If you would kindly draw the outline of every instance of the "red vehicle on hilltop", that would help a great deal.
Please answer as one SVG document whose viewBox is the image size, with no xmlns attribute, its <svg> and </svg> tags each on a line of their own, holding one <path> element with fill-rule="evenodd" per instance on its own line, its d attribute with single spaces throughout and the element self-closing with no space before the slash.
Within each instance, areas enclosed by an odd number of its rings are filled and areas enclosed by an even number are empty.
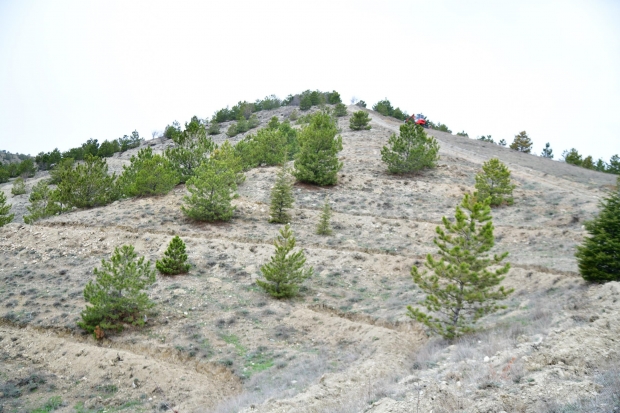
<svg viewBox="0 0 620 413">
<path fill-rule="evenodd" d="M 407 118 L 405 122 L 413 122 L 418 125 L 420 125 L 425 128 L 427 127 L 427 117 L 422 114 L 414 114 Z"/>
</svg>

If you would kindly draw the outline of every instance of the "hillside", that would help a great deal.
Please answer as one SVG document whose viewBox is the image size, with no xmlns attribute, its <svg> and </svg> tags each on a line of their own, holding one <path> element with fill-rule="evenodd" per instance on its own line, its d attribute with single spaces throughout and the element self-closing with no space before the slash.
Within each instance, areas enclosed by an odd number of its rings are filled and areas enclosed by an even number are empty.
<svg viewBox="0 0 620 413">
<path fill-rule="evenodd" d="M 618 392 L 620 284 L 587 285 L 578 274 L 573 253 L 585 234 L 582 223 L 596 215 L 598 201 L 614 183 L 617 177 L 517 152 L 492 144 L 430 130 L 441 144 L 439 168 L 414 176 L 389 176 L 380 158 L 380 149 L 400 123 L 372 112 L 372 130 L 359 132 L 348 130 L 349 116 L 339 118 L 344 148 L 339 156 L 344 164 L 337 186 L 324 188 L 297 184 L 291 226 L 316 275 L 305 283 L 301 297 L 286 302 L 272 299 L 255 286 L 259 266 L 269 259 L 279 226 L 267 222 L 270 191 L 277 168 L 266 167 L 249 170 L 239 190 L 234 219 L 228 223 L 200 224 L 187 220 L 179 209 L 186 191 L 182 184 L 163 197 L 120 200 L 105 207 L 70 212 L 29 225 L 21 224 L 29 195 L 11 196 L 11 183 L 0 184 L 16 214 L 15 222 L 0 229 L 0 303 L 0 359 L 5 367 L 0 373 L 0 403 L 6 412 L 41 407 L 50 397 L 59 396 L 68 412 L 80 405 L 84 411 L 110 411 L 289 412 L 553 412 L 572 402 L 593 403 L 583 411 L 610 412 L 612 391 Z M 428 338 L 421 326 L 405 316 L 405 308 L 423 297 L 411 281 L 410 269 L 436 250 L 432 240 L 443 215 L 451 217 L 462 196 L 473 189 L 475 174 L 489 157 L 498 157 L 511 168 L 516 185 L 515 206 L 493 209 L 497 252 L 508 251 L 512 268 L 504 283 L 516 291 L 505 303 L 508 308 L 480 321 L 490 330 L 452 344 Z M 158 304 L 143 330 L 128 330 L 97 343 L 75 326 L 84 302 L 82 291 L 97 266 L 118 246 L 130 243 L 151 261 L 161 257 L 172 235 L 179 235 L 187 244 L 192 270 L 186 276 L 160 277 L 148 294 Z M 334 235 L 324 238 L 314 231 L 326 195 L 332 203 Z M 120 172 L 137 148 L 107 159 L 111 169 Z M 289 117 L 292 106 L 257 113 L 263 126 L 271 116 Z M 171 142 L 157 139 L 143 143 L 160 153 Z M 26 180 L 28 190 L 48 173 Z M 222 133 L 213 138 L 219 144 L 227 137 Z"/>
</svg>

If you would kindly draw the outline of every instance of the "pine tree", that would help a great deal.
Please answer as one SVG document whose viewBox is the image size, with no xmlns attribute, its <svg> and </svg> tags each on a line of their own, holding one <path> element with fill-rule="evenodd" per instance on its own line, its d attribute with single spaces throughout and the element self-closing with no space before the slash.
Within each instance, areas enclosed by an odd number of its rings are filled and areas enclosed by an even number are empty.
<svg viewBox="0 0 620 413">
<path fill-rule="evenodd" d="M 201 221 L 227 221 L 231 219 L 234 213 L 235 208 L 231 203 L 233 194 L 237 187 L 236 181 L 238 176 L 235 171 L 227 165 L 227 161 L 210 158 L 201 164 L 194 173 L 196 174 L 187 181 L 187 189 L 191 194 L 184 197 L 186 205 L 181 207 L 184 214 L 193 219 Z"/>
<path fill-rule="evenodd" d="M 322 235 L 332 235 L 332 230 L 330 225 L 330 221 L 332 214 L 331 208 L 329 202 L 329 200 L 326 196 L 325 202 L 323 206 L 319 222 L 317 226 L 317 234 Z"/>
<path fill-rule="evenodd" d="M 283 164 L 287 158 L 287 138 L 279 129 L 262 128 L 252 138 L 254 141 L 253 155 L 257 165 L 263 165 L 270 166 Z"/>
<path fill-rule="evenodd" d="M 309 110 L 312 106 L 312 99 L 310 95 L 311 94 L 304 94 L 301 96 L 300 103 L 300 110 L 304 111 Z"/>
<path fill-rule="evenodd" d="M 11 204 L 8 204 L 6 196 L 2 190 L 0 190 L 0 227 L 1 227 L 13 221 L 14 215 L 9 213 L 11 208 Z"/>
<path fill-rule="evenodd" d="M 153 307 L 154 303 L 150 300 L 144 290 L 156 280 L 155 271 L 151 270 L 150 263 L 143 257 L 138 259 L 133 246 L 125 245 L 115 249 L 110 261 L 102 260 L 100 269 L 94 268 L 95 279 L 88 282 L 84 289 L 84 298 L 89 304 L 81 314 L 82 321 L 78 322 L 78 326 L 94 334 L 96 329 L 122 331 L 126 324 L 138 326 L 144 325 L 144 318 L 146 310 Z"/>
<path fill-rule="evenodd" d="M 465 333 L 473 331 L 475 322 L 483 316 L 505 307 L 496 304 L 497 300 L 506 298 L 514 290 L 501 287 L 497 288 L 510 268 L 510 264 L 501 265 L 508 252 L 490 257 L 488 253 L 494 245 L 493 229 L 488 198 L 480 202 L 475 195 L 467 194 L 456 211 L 454 224 L 443 216 L 444 229 L 437 227 L 436 231 L 438 235 L 433 241 L 438 248 L 439 260 L 428 254 L 425 265 L 432 273 L 419 271 L 417 267 L 412 267 L 411 273 L 414 282 L 426 294 L 426 298 L 420 303 L 432 315 L 408 305 L 408 316 L 426 325 L 431 331 L 449 339 L 458 337 Z M 501 266 L 493 270 L 488 270 L 491 266 Z"/>
<path fill-rule="evenodd" d="M 611 192 L 608 197 L 604 198 L 599 204 L 600 210 L 598 215 L 591 221 L 585 222 L 585 227 L 590 236 L 584 239 L 582 245 L 577 248 L 576 256 L 580 273 L 585 280 L 595 282 L 620 281 L 620 178 L 618 178 L 616 190 Z"/>
<path fill-rule="evenodd" d="M 604 162 L 602 158 L 599 158 L 594 166 L 594 169 L 597 171 L 602 172 L 606 172 L 608 171 L 608 167 L 605 161 Z"/>
<path fill-rule="evenodd" d="M 582 155 L 574 148 L 573 148 L 569 150 L 565 150 L 562 155 L 566 163 L 574 165 L 581 166 L 583 162 Z"/>
<path fill-rule="evenodd" d="M 287 211 L 287 209 L 291 208 L 294 202 L 293 191 L 293 184 L 290 178 L 288 169 L 283 165 L 278 172 L 274 186 L 271 191 L 271 196 L 270 217 L 269 222 L 285 224 L 290 222 L 291 218 Z"/>
<path fill-rule="evenodd" d="M 257 284 L 272 296 L 278 298 L 286 298 L 296 296 L 299 290 L 299 285 L 313 274 L 313 267 L 303 268 L 306 261 L 305 254 L 301 250 L 295 253 L 289 254 L 295 246 L 296 241 L 288 223 L 284 228 L 280 230 L 280 234 L 274 242 L 276 250 L 269 263 L 263 265 L 260 269 L 265 281 L 261 280 L 256 280 Z"/>
<path fill-rule="evenodd" d="M 545 147 L 541 153 L 541 157 L 552 159 L 554 158 L 553 151 L 550 147 L 550 142 L 546 143 Z"/>
<path fill-rule="evenodd" d="M 498 143 L 499 146 L 505 147 L 507 144 L 506 140 L 505 139 L 501 139 Z"/>
<path fill-rule="evenodd" d="M 167 158 L 157 154 L 153 154 L 152 149 L 149 147 L 139 150 L 138 154 L 131 157 L 129 166 L 123 166 L 123 172 L 119 179 L 118 185 L 120 191 L 123 196 L 132 197 L 143 197 L 161 195 L 166 194 L 172 190 L 179 181 L 179 177 L 178 173 Z"/>
<path fill-rule="evenodd" d="M 218 161 L 218 165 L 225 165 L 225 168 L 235 174 L 235 183 L 238 185 L 242 184 L 246 178 L 243 172 L 244 168 L 243 160 L 239 156 L 236 151 L 236 148 L 232 146 L 228 140 L 225 140 L 221 145 L 216 147 L 211 156 L 212 160 Z"/>
<path fill-rule="evenodd" d="M 18 177 L 14 182 L 11 191 L 12 194 L 16 196 L 25 194 L 27 192 L 26 189 L 24 181 L 22 177 Z"/>
<path fill-rule="evenodd" d="M 512 184 L 510 177 L 510 171 L 498 158 L 493 158 L 482 164 L 482 172 L 477 174 L 475 178 L 476 182 L 475 187 L 480 199 L 490 198 L 490 206 L 499 206 L 505 203 L 511 206 L 514 201 L 512 193 L 516 185 Z"/>
<path fill-rule="evenodd" d="M 73 170 L 74 162 L 74 158 L 64 158 L 50 170 L 50 179 L 49 184 L 54 185 L 58 185 L 62 180 L 65 176 Z"/>
<path fill-rule="evenodd" d="M 342 117 L 347 115 L 347 110 L 346 105 L 345 105 L 342 103 L 336 103 L 334 107 L 334 116 L 338 117 Z"/>
<path fill-rule="evenodd" d="M 355 130 L 370 130 L 371 126 L 369 125 L 370 119 L 368 113 L 360 110 L 353 113 L 353 115 L 350 119 L 350 123 L 349 125 L 350 129 Z"/>
<path fill-rule="evenodd" d="M 277 117 L 276 116 L 272 116 L 274 117 L 271 117 L 268 123 L 266 128 L 268 129 L 275 130 L 280 126 L 280 123 Z"/>
<path fill-rule="evenodd" d="M 342 149 L 342 137 L 337 135 L 338 129 L 333 118 L 327 112 L 318 112 L 310 117 L 310 123 L 301 130 L 298 135 L 299 151 L 295 159 L 293 175 L 300 181 L 320 185 L 333 185 L 337 183 L 337 174 L 343 165 L 338 159 L 337 155 Z"/>
<path fill-rule="evenodd" d="M 590 169 L 595 169 L 595 165 L 592 156 L 587 156 L 587 157 L 583 159 L 583 161 L 581 165 L 583 168 Z"/>
<path fill-rule="evenodd" d="M 248 120 L 247 126 L 248 124 L 248 129 L 252 129 L 257 127 L 260 125 L 260 121 L 257 116 L 256 114 L 252 114 Z"/>
<path fill-rule="evenodd" d="M 186 253 L 186 246 L 179 236 L 175 236 L 170 242 L 168 247 L 164 254 L 164 257 L 160 260 L 156 260 L 156 267 L 159 272 L 166 275 L 174 275 L 186 273 L 189 271 L 191 265 L 186 263 L 188 257 Z"/>
<path fill-rule="evenodd" d="M 434 168 L 439 157 L 439 145 L 433 137 L 426 134 L 422 126 L 409 122 L 400 126 L 400 135 L 392 134 L 388 141 L 388 146 L 384 146 L 381 151 L 382 160 L 387 164 L 389 172 L 394 174 L 413 173 L 420 171 L 427 168 Z"/>
<path fill-rule="evenodd" d="M 5 183 L 9 181 L 10 175 L 9 171 L 0 163 L 0 183 Z"/>
<path fill-rule="evenodd" d="M 210 123 L 208 130 L 207 128 L 207 131 L 208 135 L 216 135 L 220 133 L 220 126 L 218 122 L 214 120 Z"/>
<path fill-rule="evenodd" d="M 605 171 L 609 173 L 620 175 L 620 157 L 616 154 L 612 156 L 611 156 L 609 164 L 607 166 Z"/>
<path fill-rule="evenodd" d="M 165 157 L 169 159 L 173 168 L 178 173 L 180 182 L 185 184 L 196 172 L 196 170 L 215 148 L 215 144 L 207 135 L 206 129 L 197 119 L 193 119 L 190 123 L 185 123 L 185 130 L 181 133 L 174 133 L 171 136 L 176 146 L 165 150 Z"/>
<path fill-rule="evenodd" d="M 88 208 L 106 205 L 118 199 L 118 190 L 115 182 L 116 178 L 116 174 L 108 175 L 108 167 L 105 159 L 92 156 L 88 154 L 85 156 L 84 163 L 76 166 L 75 169 L 66 170 L 61 180 L 58 184 L 55 195 L 57 200 L 66 207 Z"/>
<path fill-rule="evenodd" d="M 533 143 L 524 130 L 517 135 L 515 135 L 513 142 L 510 146 L 510 149 L 525 153 L 530 153 Z"/>
<path fill-rule="evenodd" d="M 229 137 L 233 137 L 239 134 L 239 132 L 237 128 L 237 124 L 232 122 L 226 132 L 226 135 Z"/>
<path fill-rule="evenodd" d="M 36 221 L 56 214 L 61 212 L 61 207 L 56 200 L 55 192 L 49 189 L 48 182 L 44 180 L 40 180 L 33 188 L 29 198 L 30 204 L 27 208 L 29 214 L 23 217 L 25 224 L 31 224 Z"/>
</svg>

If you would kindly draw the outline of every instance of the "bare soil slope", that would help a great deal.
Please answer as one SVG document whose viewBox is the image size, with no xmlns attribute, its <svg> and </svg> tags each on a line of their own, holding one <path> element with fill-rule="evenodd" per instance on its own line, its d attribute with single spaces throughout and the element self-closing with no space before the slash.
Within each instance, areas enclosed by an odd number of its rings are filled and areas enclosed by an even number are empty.
<svg viewBox="0 0 620 413">
<path fill-rule="evenodd" d="M 253 168 L 240 188 L 235 217 L 230 223 L 204 224 L 188 221 L 179 210 L 186 192 L 182 185 L 164 197 L 122 200 L 103 208 L 78 210 L 29 225 L 20 224 L 29 195 L 11 196 L 11 183 L 0 186 L 14 206 L 17 221 L 0 229 L 0 315 L 0 404 L 8 411 L 38 408 L 52 397 L 60 397 L 64 411 L 119 411 L 217 411 L 304 412 L 411 411 L 416 402 L 418 411 L 537 411 L 557 403 L 590 398 L 604 387 L 595 377 L 618 360 L 618 285 L 588 286 L 579 278 L 573 253 L 584 235 L 582 223 L 596 214 L 598 200 L 613 183 L 615 177 L 512 151 L 490 144 L 433 131 L 441 145 L 439 168 L 414 176 L 389 176 L 380 159 L 380 149 L 400 124 L 374 113 L 371 131 L 355 132 L 348 129 L 349 116 L 339 119 L 344 147 L 338 186 L 323 188 L 296 184 L 292 228 L 316 275 L 306 283 L 298 300 L 274 301 L 254 285 L 261 266 L 273 252 L 272 242 L 280 227 L 268 223 L 269 194 L 275 178 L 276 168 Z M 414 287 L 408 271 L 435 250 L 432 240 L 442 216 L 452 216 L 463 194 L 473 190 L 474 177 L 482 162 L 495 155 L 510 166 L 516 183 L 515 206 L 493 210 L 498 251 L 509 251 L 512 268 L 505 282 L 516 290 L 503 311 L 482 321 L 490 331 L 455 345 L 428 338 L 421 327 L 405 317 L 405 307 L 423 297 Z M 75 326 L 85 304 L 81 292 L 102 258 L 108 258 L 115 247 L 133 243 L 138 253 L 154 261 L 162 255 L 172 235 L 180 235 L 187 244 L 192 270 L 185 276 L 159 278 L 149 295 L 158 304 L 143 330 L 130 330 L 97 343 Z M 328 195 L 334 209 L 333 236 L 324 237 L 314 234 L 321 206 Z M 120 172 L 136 149 L 109 159 L 110 169 Z M 289 117 L 291 107 L 260 113 L 263 124 L 272 116 Z M 159 152 L 171 143 L 157 139 L 144 143 Z M 46 174 L 27 180 L 28 189 Z M 226 139 L 224 134 L 214 137 L 218 143 Z"/>
</svg>

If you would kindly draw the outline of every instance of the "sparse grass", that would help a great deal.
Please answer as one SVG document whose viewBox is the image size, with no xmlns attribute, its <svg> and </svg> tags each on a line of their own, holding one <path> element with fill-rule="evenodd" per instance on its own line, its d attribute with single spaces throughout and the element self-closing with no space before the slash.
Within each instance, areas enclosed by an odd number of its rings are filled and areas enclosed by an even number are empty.
<svg viewBox="0 0 620 413">
<path fill-rule="evenodd" d="M 57 410 L 62 404 L 62 400 L 60 396 L 53 396 L 48 399 L 48 400 L 42 407 L 32 410 L 31 413 L 48 413 Z"/>
</svg>

